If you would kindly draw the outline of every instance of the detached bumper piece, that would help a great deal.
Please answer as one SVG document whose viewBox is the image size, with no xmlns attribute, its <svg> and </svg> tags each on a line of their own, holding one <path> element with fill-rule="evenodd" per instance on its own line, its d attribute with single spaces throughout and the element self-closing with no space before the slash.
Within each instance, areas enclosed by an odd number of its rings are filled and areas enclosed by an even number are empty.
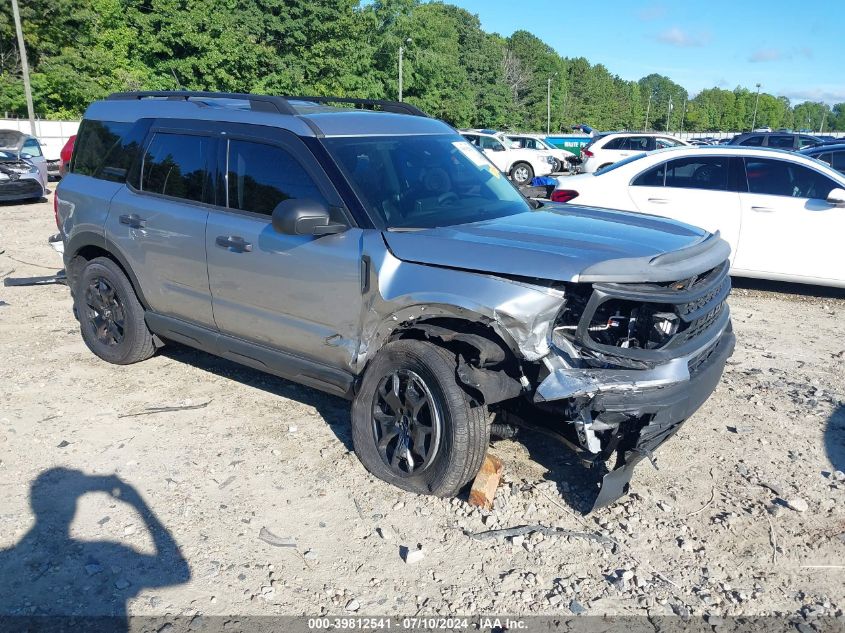
<svg viewBox="0 0 845 633">
<path fill-rule="evenodd" d="M 715 389 L 735 345 L 726 298 L 731 289 L 727 262 L 699 277 L 677 282 L 658 284 L 595 284 L 576 315 L 563 313 L 554 335 L 567 337 L 566 343 L 580 354 L 581 366 L 573 367 L 560 355 L 545 358 L 549 373 L 535 391 L 534 402 L 543 407 L 562 406 L 570 415 L 580 447 L 592 462 L 604 461 L 616 453 L 616 466 L 604 479 L 593 509 L 604 507 L 626 494 L 636 465 L 645 458 L 653 460 L 653 454 L 707 399 Z"/>
</svg>

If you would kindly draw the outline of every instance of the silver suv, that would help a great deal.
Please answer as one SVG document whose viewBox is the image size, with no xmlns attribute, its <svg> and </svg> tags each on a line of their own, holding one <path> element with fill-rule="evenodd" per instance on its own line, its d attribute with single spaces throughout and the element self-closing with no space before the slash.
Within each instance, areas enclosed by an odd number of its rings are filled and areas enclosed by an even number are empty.
<svg viewBox="0 0 845 633">
<path fill-rule="evenodd" d="M 354 451 L 375 476 L 415 493 L 454 496 L 479 471 L 493 430 L 503 433 L 517 424 L 544 425 L 576 450 L 587 465 L 600 467 L 616 453 L 615 467 L 606 476 L 595 506 L 606 505 L 626 492 L 635 466 L 669 438 L 715 389 L 734 344 L 727 304 L 729 246 L 715 234 L 657 217 L 527 200 L 490 162 L 451 127 L 402 103 L 332 98 L 288 98 L 238 94 L 149 92 L 117 94 L 89 106 L 78 134 L 70 169 L 58 188 L 57 220 L 63 238 L 66 269 L 83 340 L 94 354 L 111 363 L 128 364 L 150 358 L 159 346 L 175 341 L 350 399 Z"/>
</svg>

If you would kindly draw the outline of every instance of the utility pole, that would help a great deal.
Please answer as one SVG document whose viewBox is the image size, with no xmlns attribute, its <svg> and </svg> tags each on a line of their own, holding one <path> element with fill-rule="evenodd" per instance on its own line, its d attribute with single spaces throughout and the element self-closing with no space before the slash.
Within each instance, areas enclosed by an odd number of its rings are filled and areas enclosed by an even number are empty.
<svg viewBox="0 0 845 633">
<path fill-rule="evenodd" d="M 686 106 L 687 102 L 686 97 L 683 102 L 682 116 L 680 124 L 680 128 L 679 135 L 683 133 L 684 131 L 684 123 Z"/>
<path fill-rule="evenodd" d="M 665 130 L 667 133 L 669 132 L 671 115 L 672 109 L 673 108 L 671 95 L 669 95 L 668 101 L 667 118 Z"/>
<path fill-rule="evenodd" d="M 403 60 L 404 46 L 400 43 L 398 54 L 398 101 L 402 103 L 403 95 Z"/>
<path fill-rule="evenodd" d="M 547 135 L 551 134 L 550 133 L 551 109 L 551 83 L 553 78 L 558 76 L 558 72 L 547 78 Z"/>
<path fill-rule="evenodd" d="M 645 121 L 644 131 L 648 131 L 648 125 L 650 110 L 651 101 L 653 96 L 653 92 L 650 92 L 647 106 L 647 110 L 646 114 Z"/>
<path fill-rule="evenodd" d="M 822 134 L 826 118 L 827 111 L 826 108 L 823 111 L 823 115 L 820 128 L 819 130 L 819 134 Z"/>
<path fill-rule="evenodd" d="M 17 0 L 12 0 L 13 17 L 15 24 L 21 62 L 25 96 L 30 124 L 31 128 L 30 133 L 34 136 L 38 135 L 36 133 L 34 111 L 29 76 L 29 70 L 18 4 Z"/>
<path fill-rule="evenodd" d="M 756 118 L 758 106 L 761 83 L 756 84 L 757 91 L 756 95 L 755 100 L 754 112 L 753 117 L 751 129 L 753 131 L 756 125 Z"/>
</svg>

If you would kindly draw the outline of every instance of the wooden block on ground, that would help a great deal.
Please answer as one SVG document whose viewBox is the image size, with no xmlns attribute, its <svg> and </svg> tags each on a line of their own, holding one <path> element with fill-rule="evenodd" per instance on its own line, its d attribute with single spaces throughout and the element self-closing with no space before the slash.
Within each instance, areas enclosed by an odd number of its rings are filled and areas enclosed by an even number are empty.
<svg viewBox="0 0 845 633">
<path fill-rule="evenodd" d="M 503 462 L 497 457 L 487 454 L 483 463 L 473 483 L 468 500 L 470 504 L 479 507 L 489 510 L 493 508 L 493 500 L 504 470 Z"/>
</svg>

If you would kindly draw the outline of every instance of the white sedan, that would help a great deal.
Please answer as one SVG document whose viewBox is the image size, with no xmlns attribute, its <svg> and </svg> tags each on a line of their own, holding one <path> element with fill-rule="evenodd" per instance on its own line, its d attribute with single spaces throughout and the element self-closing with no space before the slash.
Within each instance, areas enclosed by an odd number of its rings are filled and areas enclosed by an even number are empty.
<svg viewBox="0 0 845 633">
<path fill-rule="evenodd" d="M 552 196 L 552 201 L 632 211 L 667 217 L 720 233 L 731 245 L 732 275 L 845 287 L 845 256 L 842 249 L 845 232 L 845 176 L 824 163 L 796 153 L 774 150 L 722 146 L 675 148 L 635 155 L 595 173 L 561 178 Z"/>
</svg>

